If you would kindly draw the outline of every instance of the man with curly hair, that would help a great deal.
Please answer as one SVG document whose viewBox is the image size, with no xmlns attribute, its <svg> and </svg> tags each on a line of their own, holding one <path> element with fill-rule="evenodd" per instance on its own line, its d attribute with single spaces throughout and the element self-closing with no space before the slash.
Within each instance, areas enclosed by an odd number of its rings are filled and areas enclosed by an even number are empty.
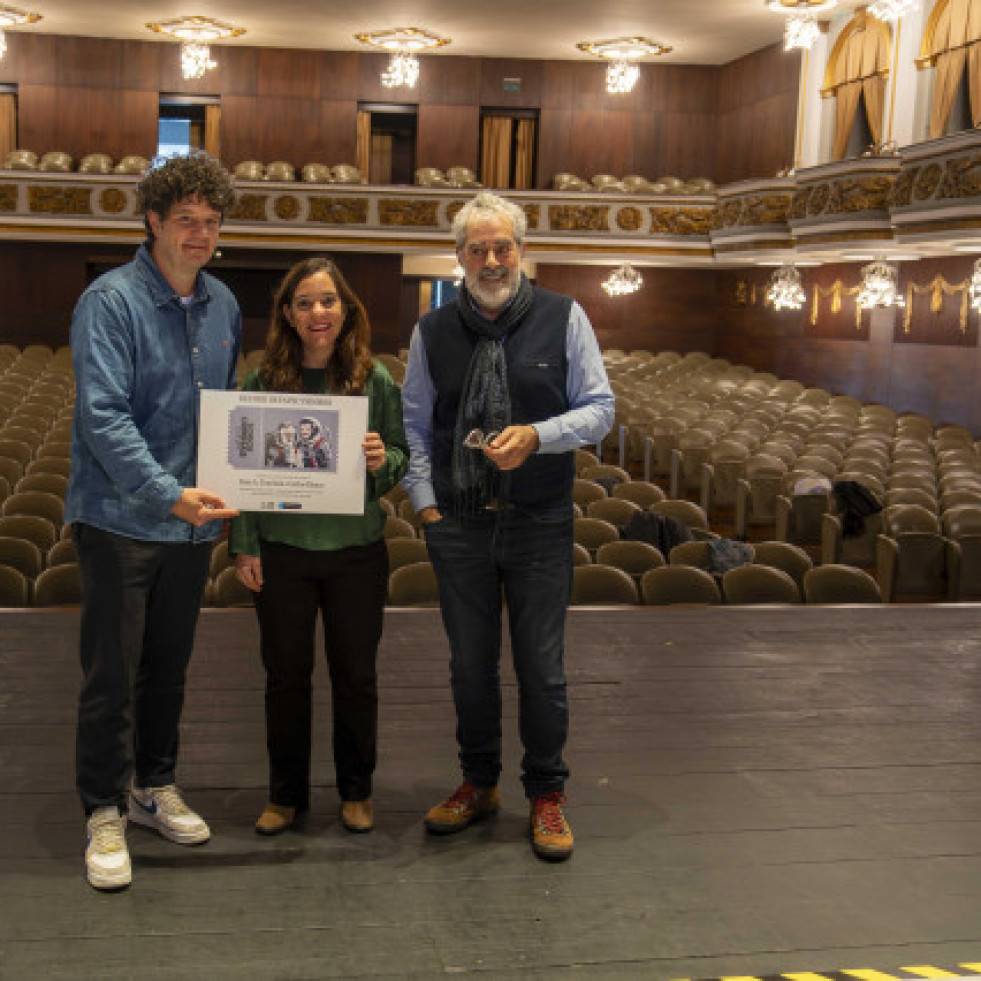
<svg viewBox="0 0 981 981">
<path fill-rule="evenodd" d="M 96 279 L 81 296 L 72 318 L 71 341 L 77 386 L 65 520 L 71 524 L 83 582 L 80 648 L 83 675 L 76 736 L 76 781 L 87 819 L 86 870 L 89 883 L 99 890 L 121 889 L 132 881 L 125 831 L 128 819 L 181 844 L 201 844 L 211 836 L 207 824 L 186 805 L 174 782 L 186 671 L 213 545 L 224 520 L 237 514 L 219 496 L 195 485 L 200 390 L 233 388 L 241 339 L 241 314 L 231 291 L 202 270 L 216 248 L 221 221 L 235 199 L 229 174 L 211 157 L 201 153 L 170 159 L 146 174 L 137 192 L 148 235 L 133 261 Z"/>
</svg>

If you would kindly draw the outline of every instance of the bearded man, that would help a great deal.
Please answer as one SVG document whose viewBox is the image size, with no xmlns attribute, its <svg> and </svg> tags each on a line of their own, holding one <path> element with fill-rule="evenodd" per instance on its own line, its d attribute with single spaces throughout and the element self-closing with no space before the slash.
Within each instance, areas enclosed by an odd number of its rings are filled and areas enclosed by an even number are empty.
<svg viewBox="0 0 981 981">
<path fill-rule="evenodd" d="M 557 861 L 571 856 L 574 839 L 564 810 L 568 769 L 562 756 L 569 726 L 564 662 L 564 632 L 572 575 L 574 450 L 601 440 L 613 425 L 614 401 L 593 330 L 582 308 L 573 299 L 533 286 L 521 270 L 527 222 L 522 209 L 496 195 L 483 191 L 458 211 L 453 223 L 457 254 L 466 277 L 457 299 L 424 316 L 414 330 L 402 396 L 411 463 L 404 483 L 420 519 L 439 584 L 441 611 L 451 650 L 450 670 L 463 781 L 452 795 L 427 813 L 424 825 L 431 834 L 452 834 L 499 810 L 502 735 L 500 671 L 502 598 L 506 601 L 512 653 L 520 694 L 519 727 L 523 746 L 522 783 L 530 805 L 530 840 L 536 856 Z"/>
</svg>

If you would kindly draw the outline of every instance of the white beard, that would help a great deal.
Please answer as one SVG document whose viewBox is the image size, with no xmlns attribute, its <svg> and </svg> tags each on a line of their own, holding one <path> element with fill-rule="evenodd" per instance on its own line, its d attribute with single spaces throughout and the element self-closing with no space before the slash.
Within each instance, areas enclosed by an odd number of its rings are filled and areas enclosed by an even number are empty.
<svg viewBox="0 0 981 981">
<path fill-rule="evenodd" d="M 472 297 L 481 308 L 494 313 L 501 311 L 516 294 L 520 281 L 520 274 L 518 270 L 508 271 L 501 279 L 482 279 L 479 275 L 466 278 L 466 284 L 467 288 Z"/>
</svg>

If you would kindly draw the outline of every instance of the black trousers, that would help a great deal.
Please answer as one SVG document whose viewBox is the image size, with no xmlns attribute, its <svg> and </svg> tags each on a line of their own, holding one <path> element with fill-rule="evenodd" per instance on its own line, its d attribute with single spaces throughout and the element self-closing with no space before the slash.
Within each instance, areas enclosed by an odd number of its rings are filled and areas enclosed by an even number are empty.
<svg viewBox="0 0 981 981">
<path fill-rule="evenodd" d="M 304 809 L 309 803 L 311 752 L 312 680 L 317 614 L 323 617 L 326 654 L 331 683 L 333 726 L 333 750 L 337 789 L 342 800 L 362 800 L 370 797 L 377 752 L 377 651 L 381 636 L 389 565 L 385 541 L 330 551 L 314 551 L 266 541 L 261 544 L 263 588 L 255 597 L 261 637 L 261 654 L 267 675 L 265 703 L 270 774 L 270 802 Z"/>
<path fill-rule="evenodd" d="M 80 650 L 83 679 L 79 702 L 76 741 L 76 784 L 87 815 L 101 806 L 116 806 L 124 810 L 131 778 L 140 786 L 163 786 L 174 782 L 185 681 L 213 543 L 168 543 L 139 541 L 78 522 L 73 528 L 82 586 Z"/>
</svg>

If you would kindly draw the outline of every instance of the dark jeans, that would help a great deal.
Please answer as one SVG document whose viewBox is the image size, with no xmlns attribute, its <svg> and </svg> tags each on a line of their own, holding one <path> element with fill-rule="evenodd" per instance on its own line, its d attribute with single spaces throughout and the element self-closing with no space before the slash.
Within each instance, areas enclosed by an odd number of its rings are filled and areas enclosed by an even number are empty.
<svg viewBox="0 0 981 981">
<path fill-rule="evenodd" d="M 568 509 L 556 513 L 529 515 L 508 511 L 460 524 L 447 517 L 426 527 L 428 550 L 438 578 L 443 619 L 451 649 L 451 681 L 457 716 L 457 737 L 464 780 L 478 786 L 496 786 L 501 770 L 501 698 L 500 677 L 502 594 L 507 606 L 511 645 L 520 698 L 519 727 L 523 746 L 522 781 L 529 798 L 562 789 L 569 773 L 562 756 L 568 729 L 568 705 L 563 661 L 565 620 L 571 587 L 572 517 Z"/>
<path fill-rule="evenodd" d="M 263 588 L 255 597 L 261 637 L 261 653 L 267 676 L 265 700 L 270 777 L 270 801 L 278 805 L 305 808 L 309 802 L 311 753 L 312 679 L 317 614 L 322 613 L 332 700 L 334 762 L 338 793 L 343 800 L 362 800 L 371 796 L 377 741 L 377 651 L 381 636 L 388 575 L 388 554 L 383 540 L 371 544 L 330 551 L 314 551 L 271 542 L 261 543 Z"/>
<path fill-rule="evenodd" d="M 76 784 L 87 815 L 102 805 L 124 808 L 131 778 L 140 786 L 163 786 L 174 782 L 185 681 L 213 543 L 168 543 L 139 541 L 78 522 L 72 529 L 79 562 L 82 588 L 80 648 L 83 680 L 79 702 L 76 744 Z"/>
</svg>

